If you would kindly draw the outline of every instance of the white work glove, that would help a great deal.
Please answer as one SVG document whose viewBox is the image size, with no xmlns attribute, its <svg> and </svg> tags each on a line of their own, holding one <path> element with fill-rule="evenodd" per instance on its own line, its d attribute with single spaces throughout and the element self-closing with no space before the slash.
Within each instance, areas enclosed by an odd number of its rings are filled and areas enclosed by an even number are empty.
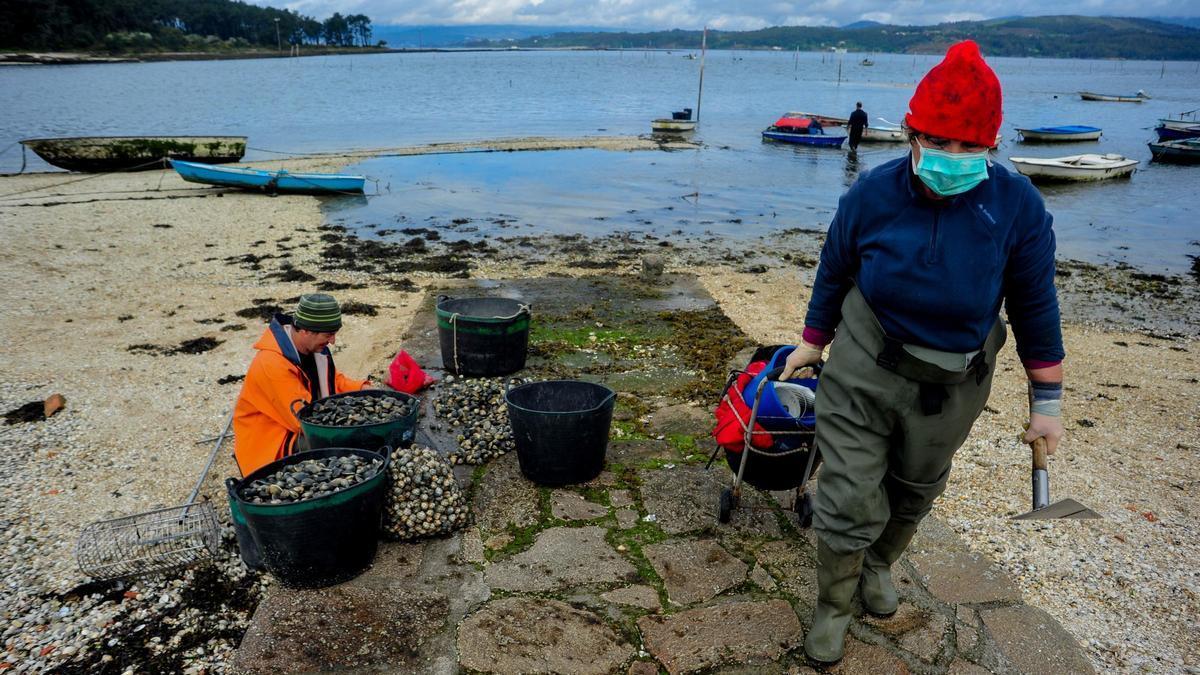
<svg viewBox="0 0 1200 675">
<path fill-rule="evenodd" d="M 824 347 L 813 345 L 801 340 L 799 344 L 786 358 L 783 371 L 780 377 L 780 381 L 791 379 L 796 372 L 818 363 L 822 358 Z"/>
<path fill-rule="evenodd" d="M 1060 416 L 1051 416 L 1031 413 L 1029 426 L 1024 436 L 1024 442 L 1028 444 L 1040 437 L 1045 438 L 1047 454 L 1054 454 L 1056 447 L 1064 434 L 1064 430 Z"/>
</svg>

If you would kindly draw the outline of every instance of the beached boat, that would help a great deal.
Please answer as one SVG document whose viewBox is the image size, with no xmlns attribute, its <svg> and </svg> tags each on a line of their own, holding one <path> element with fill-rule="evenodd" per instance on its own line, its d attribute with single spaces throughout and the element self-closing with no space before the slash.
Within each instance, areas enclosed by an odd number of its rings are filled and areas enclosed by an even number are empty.
<svg viewBox="0 0 1200 675">
<path fill-rule="evenodd" d="M 362 193 L 366 177 L 359 175 L 316 173 L 291 173 L 285 170 L 267 170 L 244 167 L 226 167 L 176 160 L 169 160 L 172 167 L 186 181 L 211 185 L 249 189 L 268 193 L 319 194 Z"/>
<path fill-rule="evenodd" d="M 1085 91 L 1078 92 L 1082 100 L 1091 101 L 1120 102 L 1141 102 L 1150 98 L 1144 91 L 1140 90 L 1135 94 L 1131 95 L 1120 95 L 1102 94 Z"/>
<path fill-rule="evenodd" d="M 244 155 L 247 138 L 243 136 L 112 136 L 108 137 L 76 137 L 25 139 L 20 142 L 47 162 L 59 168 L 82 172 L 104 172 L 146 170 L 164 168 L 164 160 L 169 158 L 211 164 L 238 162 Z"/>
<path fill-rule="evenodd" d="M 1018 128 L 1017 131 L 1024 142 L 1068 142 L 1098 140 L 1102 134 L 1102 129 L 1097 127 L 1078 125 L 1065 125 L 1063 126 L 1055 126 L 1031 128 Z"/>
<path fill-rule="evenodd" d="M 1200 138 L 1194 138 L 1174 141 L 1152 142 L 1148 144 L 1154 161 L 1187 164 L 1200 164 Z"/>
<path fill-rule="evenodd" d="M 799 118 L 785 115 L 762 132 L 762 137 L 767 140 L 822 147 L 840 147 L 848 136 L 826 134 L 820 124 L 814 124 L 810 118 Z"/>
<path fill-rule="evenodd" d="M 1017 171 L 1035 181 L 1092 181 L 1129 176 L 1133 173 L 1139 162 L 1114 153 L 1104 154 L 1085 154 L 1053 158 L 1033 158 L 1013 157 L 1009 158 Z"/>
</svg>

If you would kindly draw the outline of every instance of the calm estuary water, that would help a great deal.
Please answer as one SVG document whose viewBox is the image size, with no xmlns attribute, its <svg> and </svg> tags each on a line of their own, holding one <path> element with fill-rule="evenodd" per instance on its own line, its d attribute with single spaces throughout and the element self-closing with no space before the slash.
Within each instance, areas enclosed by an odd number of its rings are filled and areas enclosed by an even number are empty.
<svg viewBox="0 0 1200 675">
<path fill-rule="evenodd" d="M 400 54 L 292 59 L 0 68 L 0 172 L 16 171 L 21 165 L 20 137 L 134 134 L 242 134 L 251 137 L 247 159 L 274 159 L 297 153 L 532 135 L 646 134 L 650 118 L 695 105 L 699 62 L 676 52 L 523 52 Z M 904 153 L 903 145 L 863 145 L 855 160 L 845 151 L 810 149 L 762 143 L 758 132 L 785 110 L 806 110 L 845 116 L 860 99 L 871 116 L 899 122 L 916 82 L 939 57 L 873 54 L 874 67 L 858 65 L 864 55 L 846 54 L 841 64 L 831 53 L 725 52 L 707 55 L 699 150 L 669 153 L 580 151 L 451 155 L 374 159 L 355 168 L 377 180 L 383 194 L 338 210 L 348 222 L 420 223 L 472 217 L 486 234 L 489 219 L 503 215 L 526 231 L 585 232 L 633 231 L 763 235 L 784 227 L 826 227 L 841 193 L 861 171 Z M 1056 222 L 1061 256 L 1096 261 L 1123 261 L 1151 270 L 1182 271 L 1200 251 L 1200 230 L 1192 207 L 1200 168 L 1150 164 L 1147 145 L 1157 118 L 1200 107 L 1200 63 L 1062 60 L 993 58 L 1005 95 L 1005 120 L 999 158 L 1116 151 L 1144 162 L 1130 180 L 1042 189 Z M 1049 146 L 1016 143 L 1015 127 L 1086 123 L 1105 129 L 1100 142 Z M 1141 104 L 1083 102 L 1075 92 L 1081 89 L 1120 94 L 1144 89 L 1154 98 Z M 29 170 L 50 168 L 31 156 Z"/>
</svg>

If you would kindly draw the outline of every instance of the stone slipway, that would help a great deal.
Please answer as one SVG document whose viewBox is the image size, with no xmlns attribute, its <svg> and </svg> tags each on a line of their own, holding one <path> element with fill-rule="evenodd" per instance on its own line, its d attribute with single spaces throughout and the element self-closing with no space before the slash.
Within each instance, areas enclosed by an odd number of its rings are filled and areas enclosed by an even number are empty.
<svg viewBox="0 0 1200 675">
<path fill-rule="evenodd" d="M 528 483 L 511 453 L 483 467 L 457 467 L 456 474 L 471 493 L 475 522 L 453 536 L 412 543 L 384 543 L 372 569 L 346 584 L 311 592 L 274 586 L 259 608 L 233 663 L 236 672 L 591 673 L 812 673 L 801 649 L 815 595 L 815 554 L 811 532 L 799 529 L 787 493 L 761 493 L 749 488 L 731 524 L 717 524 L 715 501 L 732 476 L 722 461 L 705 470 L 712 383 L 746 341 L 690 277 L 668 277 L 651 284 L 628 278 L 541 279 L 464 285 L 442 291 L 453 295 L 502 294 L 532 303 L 535 325 L 528 376 L 581 377 L 609 383 L 620 393 L 604 474 L 588 484 L 551 490 Z M 931 517 L 895 570 L 903 602 L 897 615 L 881 620 L 856 613 L 845 658 L 835 673 L 1074 673 L 1092 670 L 1079 645 L 1051 616 L 1023 603 L 1019 587 L 998 566 L 968 550 L 955 533 Z M 432 298 L 428 298 L 403 343 L 422 364 L 440 364 Z M 693 348 L 725 350 L 718 369 Z"/>
</svg>

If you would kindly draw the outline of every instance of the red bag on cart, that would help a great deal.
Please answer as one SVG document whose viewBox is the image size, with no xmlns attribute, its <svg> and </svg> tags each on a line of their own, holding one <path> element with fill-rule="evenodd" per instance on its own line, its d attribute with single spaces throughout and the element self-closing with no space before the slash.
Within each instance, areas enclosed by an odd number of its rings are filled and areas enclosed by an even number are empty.
<svg viewBox="0 0 1200 675">
<path fill-rule="evenodd" d="M 752 409 L 744 403 L 742 392 L 750 381 L 766 367 L 766 361 L 758 361 L 750 364 L 744 373 L 740 373 L 725 394 L 715 410 L 716 424 L 712 434 L 718 445 L 732 452 L 741 452 L 745 445 L 745 426 L 749 421 Z M 756 422 L 751 437 L 752 446 L 759 449 L 767 449 L 773 446 L 775 440 L 763 427 Z"/>
</svg>

